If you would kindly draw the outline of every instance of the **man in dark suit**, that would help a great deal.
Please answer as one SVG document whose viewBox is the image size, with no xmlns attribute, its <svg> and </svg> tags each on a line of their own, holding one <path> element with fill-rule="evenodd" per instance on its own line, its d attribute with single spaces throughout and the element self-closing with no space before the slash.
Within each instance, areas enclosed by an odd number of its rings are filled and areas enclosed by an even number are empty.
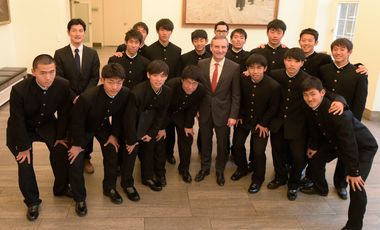
<svg viewBox="0 0 380 230">
<path fill-rule="evenodd" d="M 96 51 L 84 45 L 83 44 L 86 29 L 86 25 L 83 20 L 78 18 L 79 19 L 71 19 L 67 26 L 68 34 L 70 38 L 70 44 L 60 49 L 56 50 L 54 57 L 57 65 L 57 74 L 69 80 L 70 86 L 73 96 L 72 100 L 74 104 L 80 94 L 89 88 L 96 86 L 99 80 L 99 73 L 100 63 L 98 55 Z M 90 161 L 90 154 L 92 151 L 92 142 L 90 142 L 86 149 L 85 171 L 88 173 L 93 173 L 94 169 Z"/>
<path fill-rule="evenodd" d="M 202 141 L 201 169 L 196 176 L 195 181 L 201 181 L 210 173 L 212 149 L 212 138 L 214 128 L 217 136 L 217 149 L 216 166 L 217 184 L 223 186 L 225 182 L 224 175 L 225 166 L 228 159 L 229 146 L 228 145 L 228 136 L 230 127 L 234 126 L 238 117 L 240 98 L 240 66 L 229 59 L 225 58 L 228 48 L 228 41 L 225 37 L 215 36 L 211 42 L 211 47 L 212 57 L 198 61 L 198 65 L 201 69 L 203 75 L 201 81 L 206 89 L 206 95 L 200 106 L 199 113 L 200 129 Z"/>
<path fill-rule="evenodd" d="M 371 133 L 354 115 L 350 110 L 345 110 L 342 115 L 338 116 L 329 113 L 329 109 L 332 102 L 324 96 L 325 91 L 320 80 L 314 77 L 306 80 L 302 83 L 303 99 L 310 108 L 307 109 L 307 116 L 311 126 L 310 131 L 311 135 L 309 146 L 307 153 L 310 160 L 309 166 L 312 171 L 314 186 L 310 188 L 300 190 L 305 193 L 326 196 L 328 192 L 328 185 L 325 176 L 325 165 L 337 157 L 343 162 L 346 168 L 346 180 L 350 187 L 350 203 L 348 213 L 348 220 L 346 224 L 342 229 L 362 229 L 364 214 L 366 209 L 367 199 L 364 183 L 368 176 L 372 165 L 373 160 L 378 148 L 376 141 Z"/>
<path fill-rule="evenodd" d="M 69 83 L 64 79 L 56 76 L 56 67 L 53 58 L 49 55 L 43 54 L 36 57 L 33 62 L 32 76 L 24 80 L 12 87 L 10 98 L 10 116 L 8 120 L 7 133 L 7 145 L 14 156 L 18 164 L 19 186 L 24 197 L 24 201 L 28 208 L 27 215 L 28 220 L 32 221 L 37 219 L 39 215 L 39 208 L 41 201 L 39 197 L 39 192 L 33 167 L 33 154 L 32 143 L 36 141 L 44 142 L 48 147 L 50 154 L 50 160 L 55 178 L 53 189 L 54 195 L 59 196 L 63 195 L 72 196 L 68 184 L 68 164 L 67 153 L 60 154 L 56 152 L 56 148 L 62 145 L 66 145 L 64 140 L 66 137 L 66 129 L 71 105 Z M 54 117 L 57 112 L 58 118 Z"/>
</svg>

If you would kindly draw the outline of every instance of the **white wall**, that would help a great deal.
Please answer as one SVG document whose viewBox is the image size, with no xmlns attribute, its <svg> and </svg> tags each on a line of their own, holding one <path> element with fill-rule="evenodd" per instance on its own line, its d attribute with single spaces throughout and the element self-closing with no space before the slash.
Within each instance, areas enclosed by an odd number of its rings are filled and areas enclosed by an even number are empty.
<svg viewBox="0 0 380 230">
<path fill-rule="evenodd" d="M 9 2 L 11 14 L 11 23 L 9 24 L 0 26 L 0 48 L 1 52 L 0 63 L 0 67 L 13 66 L 27 67 L 29 72 L 31 67 L 32 62 L 35 56 L 42 53 L 47 53 L 53 55 L 56 49 L 68 43 L 66 28 L 67 23 L 70 18 L 69 0 L 35 0 L 31 1 L 19 0 L 13 0 Z"/>
</svg>

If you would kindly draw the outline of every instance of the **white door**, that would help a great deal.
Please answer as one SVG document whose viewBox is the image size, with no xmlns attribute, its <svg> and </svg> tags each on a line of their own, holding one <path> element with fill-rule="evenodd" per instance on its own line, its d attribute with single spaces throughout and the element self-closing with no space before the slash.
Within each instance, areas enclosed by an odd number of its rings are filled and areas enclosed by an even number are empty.
<svg viewBox="0 0 380 230">
<path fill-rule="evenodd" d="M 91 8 L 92 10 L 91 1 L 89 0 L 70 0 L 71 6 L 71 18 L 81 18 L 86 24 L 86 28 L 84 44 L 87 46 L 92 47 L 93 44 L 92 39 L 92 13 Z"/>
</svg>

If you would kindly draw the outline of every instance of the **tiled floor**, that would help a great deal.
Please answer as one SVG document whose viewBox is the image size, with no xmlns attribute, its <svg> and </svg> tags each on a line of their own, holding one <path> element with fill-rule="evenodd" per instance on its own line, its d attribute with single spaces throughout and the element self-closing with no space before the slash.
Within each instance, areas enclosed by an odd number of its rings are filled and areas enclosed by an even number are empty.
<svg viewBox="0 0 380 230">
<path fill-rule="evenodd" d="M 95 173 L 91 175 L 85 175 L 88 197 L 87 201 L 89 210 L 87 217 L 76 217 L 74 209 L 74 202 L 67 198 L 57 198 L 52 195 L 52 187 L 53 177 L 48 158 L 47 148 L 41 143 L 34 143 L 35 155 L 34 162 L 42 200 L 42 206 L 40 216 L 36 222 L 27 221 L 25 215 L 26 210 L 17 182 L 17 166 L 11 154 L 5 144 L 5 136 L 6 122 L 9 115 L 9 105 L 0 107 L 0 229 L 177 229 L 306 229 L 340 229 L 345 223 L 347 214 L 348 201 L 340 200 L 334 191 L 331 181 L 335 162 L 328 165 L 327 176 L 331 190 L 330 194 L 326 197 L 310 196 L 300 193 L 296 201 L 288 201 L 286 197 L 286 190 L 284 186 L 276 190 L 268 190 L 265 185 L 258 194 L 251 195 L 247 191 L 250 181 L 249 175 L 236 183 L 229 179 L 236 167 L 229 161 L 226 170 L 226 186 L 220 187 L 216 184 L 214 170 L 203 182 L 187 184 L 183 182 L 177 172 L 176 166 L 167 165 L 167 174 L 168 186 L 160 192 L 154 192 L 140 183 L 140 168 L 137 162 L 135 172 L 136 186 L 141 196 L 141 200 L 137 203 L 129 201 L 123 193 L 124 203 L 120 205 L 113 205 L 108 198 L 103 196 L 101 186 L 103 174 L 101 153 L 99 151 L 99 146 L 96 142 L 92 161 L 95 166 Z M 378 178 L 380 174 L 380 157 L 376 156 L 371 173 L 366 184 L 368 203 L 364 224 L 364 229 L 380 229 L 380 182 Z M 190 171 L 194 177 L 200 166 L 199 157 L 194 147 Z M 273 170 L 270 151 L 268 147 L 267 156 L 267 176 L 264 186 L 273 176 Z M 380 139 L 380 123 L 365 121 L 379 142 Z M 115 48 L 104 48 L 99 51 L 102 63 L 106 63 Z M 118 190 L 122 192 L 119 186 Z"/>
</svg>

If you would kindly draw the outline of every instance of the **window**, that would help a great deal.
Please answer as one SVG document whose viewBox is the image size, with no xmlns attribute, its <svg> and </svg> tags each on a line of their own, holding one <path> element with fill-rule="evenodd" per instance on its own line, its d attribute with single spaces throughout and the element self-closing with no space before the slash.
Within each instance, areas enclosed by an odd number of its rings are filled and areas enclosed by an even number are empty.
<svg viewBox="0 0 380 230">
<path fill-rule="evenodd" d="M 338 3 L 338 9 L 335 29 L 335 39 L 344 37 L 350 40 L 352 40 L 354 35 L 355 25 L 356 15 L 357 17 L 358 3 L 356 2 L 351 2 L 347 3 Z"/>
</svg>

